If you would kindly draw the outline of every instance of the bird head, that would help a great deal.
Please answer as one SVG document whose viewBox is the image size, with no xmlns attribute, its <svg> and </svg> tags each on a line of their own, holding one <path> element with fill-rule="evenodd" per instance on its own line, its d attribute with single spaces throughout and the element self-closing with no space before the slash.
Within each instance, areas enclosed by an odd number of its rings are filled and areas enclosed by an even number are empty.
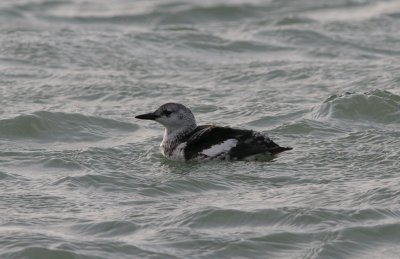
<svg viewBox="0 0 400 259">
<path fill-rule="evenodd" d="M 136 116 L 135 118 L 139 119 L 148 120 L 153 120 L 161 124 L 166 128 L 171 131 L 182 128 L 192 128 L 196 126 L 196 121 L 194 116 L 192 112 L 185 106 L 181 104 L 177 103 L 166 103 L 159 107 L 156 111 Z"/>
</svg>

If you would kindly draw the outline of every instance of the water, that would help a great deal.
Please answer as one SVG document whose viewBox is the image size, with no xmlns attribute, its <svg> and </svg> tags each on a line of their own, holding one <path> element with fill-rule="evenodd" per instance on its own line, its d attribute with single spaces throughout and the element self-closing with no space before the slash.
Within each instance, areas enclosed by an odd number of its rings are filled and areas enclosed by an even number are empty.
<svg viewBox="0 0 400 259">
<path fill-rule="evenodd" d="M 188 1 L 70 0 L 5 0 L 0 5 L 0 258 L 328 258 L 399 258 L 400 248 L 400 73 L 400 3 L 395 1 L 351 0 Z M 216 123 L 267 132 L 278 144 L 295 147 L 268 163 L 229 162 L 188 163 L 168 161 L 161 156 L 158 148 L 163 129 L 154 123 L 134 119 L 135 115 L 152 111 L 166 101 L 176 101 L 189 105 L 200 123 Z"/>
</svg>

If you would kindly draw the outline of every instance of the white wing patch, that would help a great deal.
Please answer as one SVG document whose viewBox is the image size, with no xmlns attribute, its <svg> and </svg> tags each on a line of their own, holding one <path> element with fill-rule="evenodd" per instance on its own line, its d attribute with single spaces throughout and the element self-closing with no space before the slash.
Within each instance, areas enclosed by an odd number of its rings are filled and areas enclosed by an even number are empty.
<svg viewBox="0 0 400 259">
<path fill-rule="evenodd" d="M 228 152 L 231 149 L 237 145 L 238 140 L 234 139 L 229 139 L 219 144 L 211 146 L 210 148 L 202 151 L 201 154 L 203 154 L 209 157 L 213 157 L 219 155 L 219 154 Z"/>
</svg>

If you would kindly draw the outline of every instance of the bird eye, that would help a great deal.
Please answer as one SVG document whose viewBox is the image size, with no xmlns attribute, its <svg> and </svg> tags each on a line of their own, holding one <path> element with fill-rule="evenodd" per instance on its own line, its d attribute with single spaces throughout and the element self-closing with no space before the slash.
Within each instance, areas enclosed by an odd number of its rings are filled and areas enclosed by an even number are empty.
<svg viewBox="0 0 400 259">
<path fill-rule="evenodd" d="M 165 115 L 168 117 L 170 116 L 172 112 L 167 110 L 164 110 L 163 113 Z"/>
</svg>

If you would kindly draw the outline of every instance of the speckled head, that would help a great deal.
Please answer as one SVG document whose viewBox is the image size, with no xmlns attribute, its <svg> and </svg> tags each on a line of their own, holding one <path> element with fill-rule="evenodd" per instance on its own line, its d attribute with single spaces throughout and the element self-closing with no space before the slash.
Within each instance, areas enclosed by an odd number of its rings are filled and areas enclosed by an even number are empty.
<svg viewBox="0 0 400 259">
<path fill-rule="evenodd" d="M 168 130 L 184 129 L 188 128 L 193 129 L 196 127 L 196 121 L 194 116 L 192 112 L 188 108 L 181 104 L 177 103 L 166 103 L 159 107 L 155 112 L 139 115 L 134 118 L 138 119 L 153 120 L 163 125 Z"/>
</svg>

